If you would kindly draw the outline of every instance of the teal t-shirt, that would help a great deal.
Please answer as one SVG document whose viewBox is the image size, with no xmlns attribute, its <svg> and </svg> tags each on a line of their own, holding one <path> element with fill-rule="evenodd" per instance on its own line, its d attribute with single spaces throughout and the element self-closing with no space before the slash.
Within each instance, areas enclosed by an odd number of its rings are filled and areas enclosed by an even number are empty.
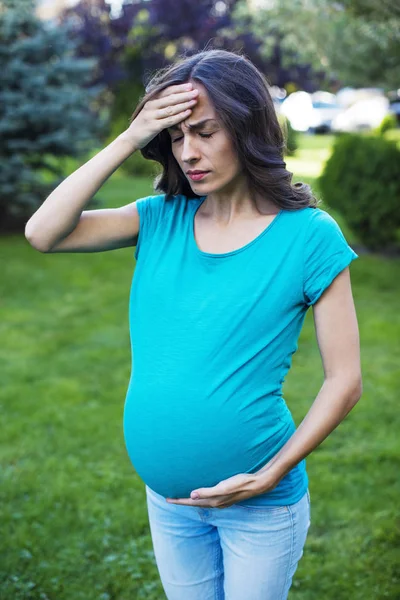
<svg viewBox="0 0 400 600">
<path fill-rule="evenodd" d="M 194 214 L 207 196 L 189 198 L 179 195 L 167 201 L 162 193 L 137 200 L 140 223 L 140 231 L 135 253 L 136 263 L 131 286 L 129 313 L 132 360 L 132 369 L 125 402 L 123 427 L 127 452 L 137 473 L 150 488 L 165 497 L 188 498 L 193 489 L 211 486 L 238 473 L 253 473 L 261 469 L 291 437 L 296 427 L 282 394 L 282 386 L 291 364 L 306 312 L 317 300 L 334 279 L 357 255 L 347 243 L 336 221 L 326 212 L 317 208 L 305 208 L 294 211 L 282 210 L 262 233 L 241 248 L 221 254 L 207 253 L 198 248 L 193 232 Z M 290 504 L 297 502 L 307 490 L 308 480 L 304 459 L 290 471 L 271 492 L 244 500 L 243 504 L 256 506 Z"/>
</svg>

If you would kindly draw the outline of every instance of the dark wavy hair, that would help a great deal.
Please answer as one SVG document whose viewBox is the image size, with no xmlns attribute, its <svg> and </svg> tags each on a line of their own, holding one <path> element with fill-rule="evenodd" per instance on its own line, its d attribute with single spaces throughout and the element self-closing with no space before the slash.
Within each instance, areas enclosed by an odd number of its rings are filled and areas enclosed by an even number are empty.
<svg viewBox="0 0 400 600">
<path fill-rule="evenodd" d="M 283 157 L 286 146 L 285 138 L 279 122 L 269 90 L 269 83 L 264 76 L 246 56 L 235 52 L 219 49 L 207 49 L 188 57 L 180 56 L 175 63 L 159 70 L 152 76 L 145 89 L 146 93 L 140 100 L 131 118 L 131 124 L 146 103 L 168 86 L 186 83 L 191 79 L 204 85 L 217 114 L 218 118 L 225 128 L 232 142 L 237 154 L 253 198 L 257 196 L 266 197 L 281 209 L 292 210 L 317 206 L 318 202 L 308 184 L 291 182 L 293 174 L 287 170 Z M 160 163 L 163 169 L 153 182 L 155 190 L 165 193 L 167 200 L 175 195 L 182 194 L 188 197 L 200 197 L 193 191 L 172 152 L 171 141 L 168 131 L 164 129 L 140 151 L 143 157 Z"/>
</svg>

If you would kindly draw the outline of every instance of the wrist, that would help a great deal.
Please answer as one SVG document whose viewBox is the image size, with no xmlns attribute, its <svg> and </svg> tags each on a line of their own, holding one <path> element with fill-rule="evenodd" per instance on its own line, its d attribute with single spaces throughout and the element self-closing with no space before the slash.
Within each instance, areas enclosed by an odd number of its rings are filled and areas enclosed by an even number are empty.
<svg viewBox="0 0 400 600">
<path fill-rule="evenodd" d="M 116 139 L 122 143 L 130 152 L 130 153 L 134 153 L 138 148 L 139 144 L 137 142 L 129 132 L 130 131 L 126 130 L 120 134 Z"/>
<path fill-rule="evenodd" d="M 261 493 L 267 492 L 275 488 L 284 476 L 284 474 L 281 474 L 272 463 L 270 466 L 266 465 L 261 469 L 254 474 L 257 486 Z"/>
</svg>

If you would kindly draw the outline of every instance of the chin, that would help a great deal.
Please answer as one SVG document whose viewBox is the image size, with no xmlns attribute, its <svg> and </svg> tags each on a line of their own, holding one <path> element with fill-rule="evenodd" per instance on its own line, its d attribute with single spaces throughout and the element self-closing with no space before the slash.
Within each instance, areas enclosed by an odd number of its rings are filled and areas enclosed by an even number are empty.
<svg viewBox="0 0 400 600">
<path fill-rule="evenodd" d="M 191 187 L 197 192 L 195 193 L 200 192 L 202 195 L 203 190 L 210 190 L 210 186 L 204 183 L 200 182 L 196 182 L 190 181 Z"/>
</svg>

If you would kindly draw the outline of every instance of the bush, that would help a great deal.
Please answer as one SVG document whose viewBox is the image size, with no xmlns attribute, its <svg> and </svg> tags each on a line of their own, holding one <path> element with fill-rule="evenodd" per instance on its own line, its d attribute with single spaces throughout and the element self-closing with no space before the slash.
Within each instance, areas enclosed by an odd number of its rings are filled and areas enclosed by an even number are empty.
<svg viewBox="0 0 400 600">
<path fill-rule="evenodd" d="M 97 63 L 96 59 L 79 59 L 74 57 L 75 45 L 70 39 L 69 28 L 55 27 L 38 19 L 34 14 L 32 0 L 20 0 L 16 5 L 9 0 L 0 15 L 0 157 L 0 231 L 22 231 L 28 218 L 33 214 L 47 196 L 64 179 L 59 167 L 50 157 L 81 157 L 102 134 L 104 123 L 94 105 L 100 91 L 99 87 L 85 88 L 86 82 Z"/>
<path fill-rule="evenodd" d="M 397 127 L 397 120 L 396 116 L 392 113 L 390 113 L 385 116 L 378 127 L 373 132 L 379 135 L 384 135 L 385 132 L 392 129 L 396 129 Z"/>
<path fill-rule="evenodd" d="M 321 195 L 328 206 L 341 212 L 349 225 L 366 247 L 372 250 L 400 251 L 400 179 L 398 169 L 400 162 L 400 152 L 395 143 L 382 137 L 351 134 L 343 134 L 337 138 L 331 155 L 319 180 Z"/>
<path fill-rule="evenodd" d="M 144 158 L 139 150 L 131 155 L 120 167 L 122 171 L 128 175 L 132 176 L 145 177 L 149 177 L 153 178 L 162 171 L 161 165 L 155 161 L 149 160 Z"/>
<path fill-rule="evenodd" d="M 278 120 L 280 124 L 285 138 L 286 144 L 286 148 L 285 155 L 289 156 L 293 156 L 298 148 L 297 133 L 292 127 L 290 122 L 287 117 L 281 114 L 278 114 Z"/>
</svg>

